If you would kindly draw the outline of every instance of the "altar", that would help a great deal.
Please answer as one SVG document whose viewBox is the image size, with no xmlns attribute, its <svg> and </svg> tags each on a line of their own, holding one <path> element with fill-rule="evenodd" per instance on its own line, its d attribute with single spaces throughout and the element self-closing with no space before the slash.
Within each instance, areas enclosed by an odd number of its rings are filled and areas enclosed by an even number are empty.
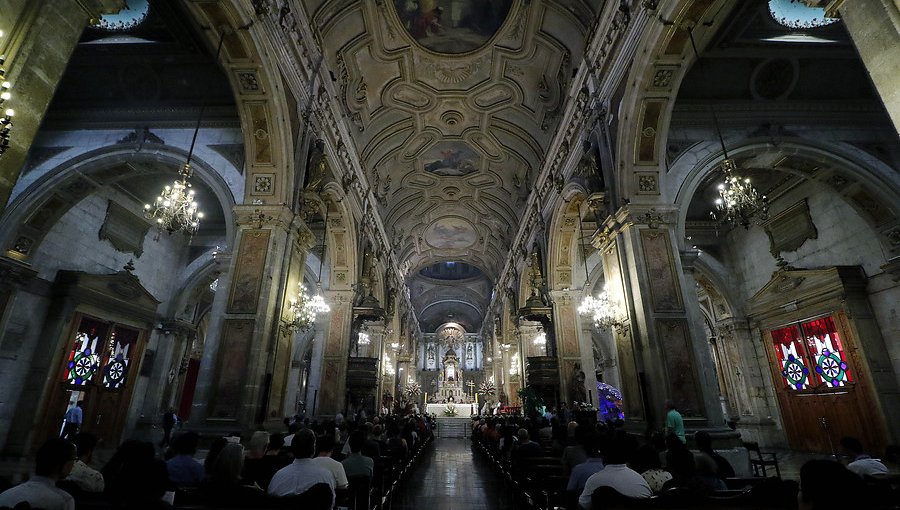
<svg viewBox="0 0 900 510">
<path fill-rule="evenodd" d="M 455 417 L 468 418 L 478 413 L 474 403 L 470 403 L 464 404 L 460 403 L 452 404 L 455 408 L 457 413 Z M 441 403 L 430 403 L 426 405 L 426 413 L 433 414 L 438 417 L 445 417 L 445 411 L 447 410 L 447 406 L 451 404 Z"/>
</svg>

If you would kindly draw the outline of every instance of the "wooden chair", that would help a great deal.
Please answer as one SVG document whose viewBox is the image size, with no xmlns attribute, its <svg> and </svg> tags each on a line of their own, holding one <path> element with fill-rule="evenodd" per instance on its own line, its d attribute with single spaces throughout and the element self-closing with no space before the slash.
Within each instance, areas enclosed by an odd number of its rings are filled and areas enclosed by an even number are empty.
<svg viewBox="0 0 900 510">
<path fill-rule="evenodd" d="M 777 478 L 781 478 L 777 457 L 777 453 L 773 452 L 761 452 L 758 442 L 744 442 L 743 445 L 750 453 L 750 461 L 754 472 L 754 476 L 760 477 L 767 477 L 766 469 L 767 465 L 775 468 Z"/>
</svg>

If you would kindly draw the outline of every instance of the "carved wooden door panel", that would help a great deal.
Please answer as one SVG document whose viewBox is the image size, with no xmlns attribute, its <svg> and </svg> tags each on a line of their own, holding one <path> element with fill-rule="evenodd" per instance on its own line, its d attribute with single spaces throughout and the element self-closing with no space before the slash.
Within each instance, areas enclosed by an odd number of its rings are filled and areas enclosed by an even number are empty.
<svg viewBox="0 0 900 510">
<path fill-rule="evenodd" d="M 861 372 L 855 345 L 841 313 L 786 325 L 766 332 L 764 336 L 777 397 L 787 437 L 791 447 L 799 450 L 829 453 L 840 450 L 839 441 L 842 436 L 855 436 L 871 448 L 880 443 L 880 435 L 876 425 L 882 419 L 876 416 L 866 374 Z"/>
</svg>

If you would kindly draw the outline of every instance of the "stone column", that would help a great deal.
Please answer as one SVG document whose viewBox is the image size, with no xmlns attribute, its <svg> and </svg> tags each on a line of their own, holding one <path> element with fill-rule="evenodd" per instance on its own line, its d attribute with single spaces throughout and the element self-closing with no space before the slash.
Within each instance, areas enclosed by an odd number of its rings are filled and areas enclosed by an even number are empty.
<svg viewBox="0 0 900 510">
<path fill-rule="evenodd" d="M 616 329 L 620 374 L 625 395 L 626 418 L 632 425 L 654 429 L 662 426 L 664 401 L 671 398 L 685 417 L 687 427 L 694 428 L 723 422 L 716 394 L 716 382 L 707 375 L 713 366 L 702 327 L 695 319 L 697 302 L 684 278 L 684 274 L 668 211 L 664 214 L 632 205 L 621 209 L 606 220 L 594 240 L 594 245 L 603 254 L 605 272 L 613 301 L 627 314 L 623 325 Z"/>
<path fill-rule="evenodd" d="M 292 265 L 303 266 L 302 257 L 291 257 L 299 250 L 297 240 L 302 235 L 294 221 L 294 215 L 287 207 L 278 205 L 236 205 L 234 210 L 238 226 L 226 306 L 208 398 L 205 427 L 214 430 L 251 430 L 264 421 L 275 427 L 280 423 L 285 381 L 289 368 L 291 350 L 288 336 L 281 333 L 280 320 L 286 313 L 284 302 L 297 287 L 289 285 L 300 278 L 291 278 Z"/>
<path fill-rule="evenodd" d="M 231 252 L 220 251 L 215 253 L 214 258 L 218 273 L 218 283 L 209 314 L 210 318 L 203 347 L 189 420 L 192 424 L 204 422 L 210 411 L 209 402 L 212 395 L 216 364 L 219 354 L 219 349 L 231 282 L 231 271 L 233 259 Z"/>
<path fill-rule="evenodd" d="M 333 290 L 326 292 L 331 311 L 326 330 L 324 353 L 320 378 L 318 383 L 319 391 L 316 416 L 327 417 L 346 411 L 346 384 L 347 362 L 350 349 L 350 341 L 352 317 L 352 302 L 355 292 L 351 290 Z"/>
<path fill-rule="evenodd" d="M 0 41 L 0 54 L 6 56 L 6 80 L 12 83 L 12 99 L 3 103 L 2 108 L 15 110 L 9 148 L 0 158 L 0 214 L 5 207 L 35 136 L 73 51 L 88 23 L 104 14 L 116 13 L 125 6 L 125 0 L 6 0 L 0 4 L 0 28 L 5 34 Z"/>
<path fill-rule="evenodd" d="M 897 131 L 900 132 L 900 89 L 897 85 L 900 68 L 900 14 L 896 0 L 870 0 L 858 1 L 836 0 L 812 0 L 825 7 L 827 16 L 842 18 L 882 101 Z"/>
</svg>

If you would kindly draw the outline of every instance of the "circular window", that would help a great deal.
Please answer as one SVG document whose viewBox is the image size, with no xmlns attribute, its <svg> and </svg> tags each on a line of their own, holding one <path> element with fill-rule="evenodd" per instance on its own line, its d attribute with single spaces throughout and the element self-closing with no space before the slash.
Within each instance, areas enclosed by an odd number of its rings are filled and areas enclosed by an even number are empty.
<svg viewBox="0 0 900 510">
<path fill-rule="evenodd" d="M 774 20 L 780 24 L 789 28 L 806 29 L 821 27 L 837 22 L 837 19 L 825 17 L 825 11 L 821 8 L 815 8 L 806 6 L 801 0 L 770 0 L 768 5 L 770 13 Z"/>
<path fill-rule="evenodd" d="M 101 17 L 97 28 L 112 32 L 117 32 L 126 31 L 134 28 L 143 22 L 146 18 L 149 12 L 149 0 L 128 0 L 128 7 L 121 10 L 118 14 L 106 15 Z"/>
</svg>

